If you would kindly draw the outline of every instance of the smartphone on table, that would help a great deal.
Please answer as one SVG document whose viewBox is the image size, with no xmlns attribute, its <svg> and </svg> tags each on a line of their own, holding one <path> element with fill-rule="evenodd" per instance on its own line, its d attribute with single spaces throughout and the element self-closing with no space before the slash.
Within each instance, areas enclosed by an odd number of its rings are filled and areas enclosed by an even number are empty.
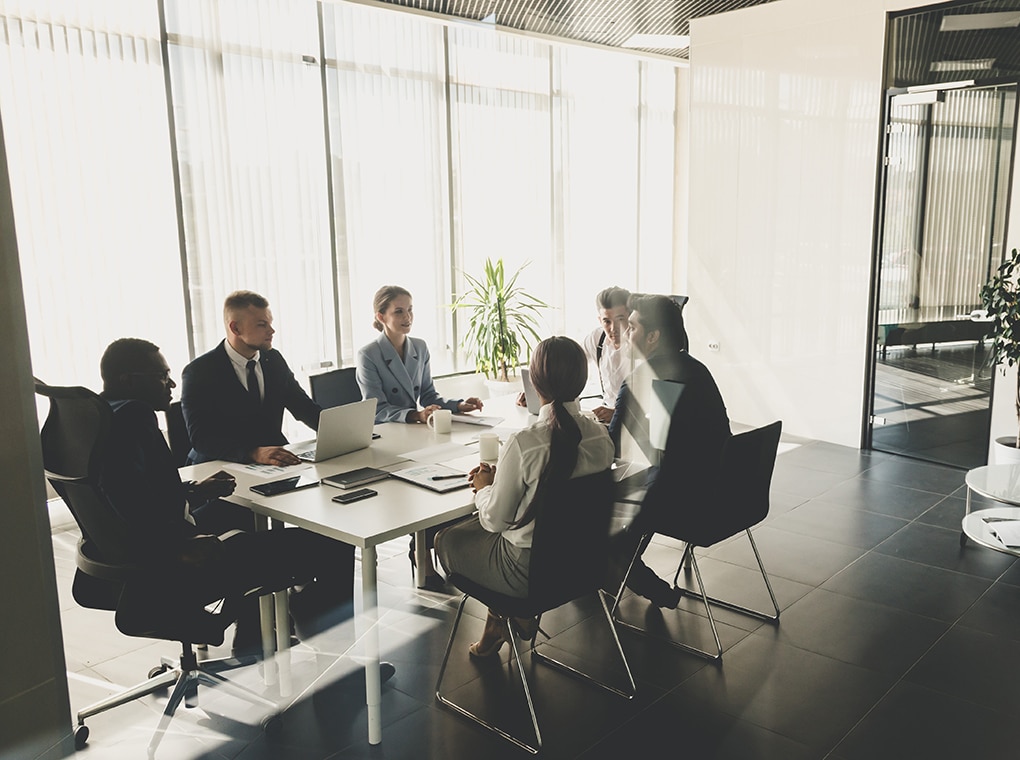
<svg viewBox="0 0 1020 760">
<path fill-rule="evenodd" d="M 377 495 L 377 491 L 367 488 L 363 488 L 358 490 L 343 492 L 333 497 L 332 501 L 343 504 L 347 504 Z"/>
<path fill-rule="evenodd" d="M 308 471 L 291 477 L 250 486 L 250 490 L 264 496 L 272 496 L 318 485 L 319 479 L 313 471 Z"/>
</svg>

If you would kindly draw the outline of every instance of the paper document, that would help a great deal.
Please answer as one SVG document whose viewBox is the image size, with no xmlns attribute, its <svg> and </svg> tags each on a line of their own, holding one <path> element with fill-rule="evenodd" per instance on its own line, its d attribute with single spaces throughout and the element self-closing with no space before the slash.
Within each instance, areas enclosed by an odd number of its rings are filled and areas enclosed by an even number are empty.
<svg viewBox="0 0 1020 760">
<path fill-rule="evenodd" d="M 1008 548 L 1020 548 L 1020 521 L 1016 520 L 1002 519 L 995 520 L 993 518 L 985 520 L 991 533 Z"/>
<path fill-rule="evenodd" d="M 467 487 L 469 483 L 466 471 L 457 470 L 440 464 L 424 464 L 392 472 L 392 477 L 410 482 L 428 489 L 442 493 Z"/>
<path fill-rule="evenodd" d="M 291 466 L 266 465 L 255 463 L 246 464 L 234 463 L 225 463 L 223 467 L 226 470 L 233 470 L 247 475 L 265 479 L 270 477 L 291 475 L 296 473 L 300 470 L 308 468 L 308 463 L 302 461 L 300 464 Z"/>
<path fill-rule="evenodd" d="M 424 463 L 438 463 L 465 456 L 465 444 L 457 443 L 444 443 L 407 452 L 398 455 L 404 459 Z M 477 449 L 477 440 L 471 444 Z"/>
<path fill-rule="evenodd" d="M 454 414 L 451 421 L 461 423 L 492 427 L 497 425 L 502 422 L 504 418 L 500 417 L 469 414 Z"/>
</svg>

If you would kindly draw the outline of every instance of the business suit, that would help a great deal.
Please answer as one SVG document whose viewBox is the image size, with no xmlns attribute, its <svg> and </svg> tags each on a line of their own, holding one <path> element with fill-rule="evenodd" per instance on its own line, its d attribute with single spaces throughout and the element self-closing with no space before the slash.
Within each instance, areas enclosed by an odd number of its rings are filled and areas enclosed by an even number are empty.
<svg viewBox="0 0 1020 760">
<path fill-rule="evenodd" d="M 250 462 L 250 451 L 258 447 L 283 445 L 288 442 L 282 431 L 283 412 L 286 408 L 298 420 L 317 430 L 320 409 L 298 383 L 282 355 L 276 350 L 259 352 L 264 381 L 264 396 L 260 405 L 254 402 L 240 382 L 222 341 L 218 346 L 187 365 L 182 374 L 182 408 L 192 447 L 189 457 L 190 464 L 218 460 Z"/>
<path fill-rule="evenodd" d="M 423 407 L 436 404 L 457 413 L 460 400 L 445 400 L 436 391 L 431 376 L 429 350 L 424 340 L 407 336 L 404 355 L 402 359 L 384 332 L 358 351 L 356 377 L 364 398 L 374 398 L 378 400 L 375 423 L 392 422 L 406 422 L 408 413 L 418 410 L 419 405 Z"/>
<path fill-rule="evenodd" d="M 182 372 L 182 407 L 192 446 L 188 461 L 195 463 L 216 460 L 250 462 L 250 452 L 257 447 L 282 445 L 288 442 L 282 432 L 283 413 L 286 408 L 299 420 L 317 430 L 320 407 L 312 401 L 297 382 L 282 355 L 277 350 L 259 351 L 264 383 L 264 395 L 260 404 L 250 397 L 246 387 L 240 381 L 222 341 L 217 347 L 192 361 Z M 346 603 L 353 599 L 354 567 L 354 546 L 331 539 L 326 539 L 321 551 L 329 557 L 319 583 L 297 595 L 292 594 L 292 610 L 302 606 L 323 609 Z M 230 529 L 253 530 L 253 520 L 247 509 L 218 499 L 195 510 L 196 518 L 220 532 Z"/>
<path fill-rule="evenodd" d="M 182 591 L 185 600 L 198 596 L 206 604 L 262 585 L 277 587 L 293 583 L 307 583 L 298 598 L 306 597 L 293 607 L 300 634 L 309 635 L 350 615 L 350 594 L 337 587 L 336 546 L 345 546 L 325 537 L 295 528 L 262 532 L 240 532 L 212 543 L 214 549 L 200 564 L 179 561 L 199 535 L 218 533 L 217 529 L 206 524 L 200 516 L 189 517 L 189 500 L 195 504 L 193 489 L 181 481 L 170 450 L 158 426 L 155 411 L 143 401 L 107 399 L 114 411 L 109 444 L 100 481 L 103 491 L 128 528 L 128 544 L 137 548 L 136 560 L 150 583 L 166 585 L 164 592 L 151 594 L 155 612 L 162 605 L 174 605 Z M 246 599 L 239 614 L 234 649 L 253 647 L 260 637 L 257 599 Z"/>
<path fill-rule="evenodd" d="M 646 492 L 637 521 L 630 531 L 631 540 L 647 530 L 668 531 L 674 524 L 696 525 L 699 514 L 705 513 L 711 507 L 711 495 L 720 478 L 721 454 L 731 433 L 723 399 L 709 370 L 686 351 L 657 353 L 637 368 L 621 389 L 609 431 L 617 447 L 617 454 L 631 460 L 637 451 L 621 451 L 623 439 L 628 434 L 633 446 L 651 462 Z M 655 406 L 652 379 L 669 380 L 683 386 L 672 412 L 664 450 L 656 452 L 651 436 L 648 414 Z M 638 558 L 633 567 L 628 585 L 633 591 L 656 601 L 673 588 L 658 577 Z M 631 554 L 636 545 L 629 543 Z"/>
</svg>

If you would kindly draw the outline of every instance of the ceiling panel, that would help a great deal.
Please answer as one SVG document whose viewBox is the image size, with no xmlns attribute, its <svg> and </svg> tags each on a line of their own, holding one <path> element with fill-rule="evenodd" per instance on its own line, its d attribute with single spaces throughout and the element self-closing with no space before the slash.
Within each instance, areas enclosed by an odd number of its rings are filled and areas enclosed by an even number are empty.
<svg viewBox="0 0 1020 760">
<path fill-rule="evenodd" d="M 777 0 L 386 0 L 391 4 L 479 21 L 491 17 L 497 25 L 526 32 L 570 39 L 619 48 L 635 34 L 688 35 L 690 19 L 759 5 Z M 689 51 L 649 46 L 635 49 L 687 60 Z"/>
</svg>

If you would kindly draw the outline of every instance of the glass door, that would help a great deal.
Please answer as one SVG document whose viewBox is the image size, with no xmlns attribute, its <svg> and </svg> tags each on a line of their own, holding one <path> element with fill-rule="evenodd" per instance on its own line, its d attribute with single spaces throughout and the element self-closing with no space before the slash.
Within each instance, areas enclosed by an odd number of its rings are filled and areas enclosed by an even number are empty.
<svg viewBox="0 0 1020 760">
<path fill-rule="evenodd" d="M 982 317 L 979 290 L 1002 259 L 1017 102 L 1015 84 L 990 87 L 961 87 L 891 95 L 886 128 L 885 170 L 880 231 L 880 262 L 869 438 L 874 449 L 966 468 L 985 464 L 990 422 L 991 368 L 987 362 L 989 322 Z"/>
</svg>

